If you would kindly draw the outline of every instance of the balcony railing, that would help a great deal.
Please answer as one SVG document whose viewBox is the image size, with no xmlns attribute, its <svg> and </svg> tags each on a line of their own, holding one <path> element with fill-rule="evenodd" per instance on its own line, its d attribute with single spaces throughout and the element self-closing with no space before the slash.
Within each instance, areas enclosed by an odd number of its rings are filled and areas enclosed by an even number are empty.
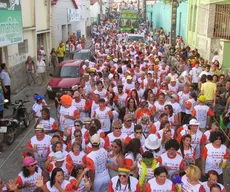
<svg viewBox="0 0 230 192">
<path fill-rule="evenodd" d="M 215 15 L 214 28 L 214 32 L 213 36 L 219 38 L 230 40 L 230 5 L 216 5 Z"/>
</svg>

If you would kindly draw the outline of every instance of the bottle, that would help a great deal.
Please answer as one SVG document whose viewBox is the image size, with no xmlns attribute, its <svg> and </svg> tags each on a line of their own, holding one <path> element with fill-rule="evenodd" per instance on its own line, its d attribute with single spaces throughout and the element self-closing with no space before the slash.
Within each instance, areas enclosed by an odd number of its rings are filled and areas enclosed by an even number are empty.
<svg viewBox="0 0 230 192">
<path fill-rule="evenodd" d="M 223 159 L 222 164 L 221 163 L 222 168 L 226 168 L 227 163 L 227 159 Z"/>
</svg>

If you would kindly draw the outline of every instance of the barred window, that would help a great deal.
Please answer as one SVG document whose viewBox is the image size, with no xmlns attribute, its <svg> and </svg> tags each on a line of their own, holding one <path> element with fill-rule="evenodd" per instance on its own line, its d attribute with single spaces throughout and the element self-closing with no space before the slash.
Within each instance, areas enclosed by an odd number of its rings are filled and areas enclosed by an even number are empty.
<svg viewBox="0 0 230 192">
<path fill-rule="evenodd" d="M 24 42 L 18 43 L 18 49 L 19 55 L 23 55 L 27 53 L 28 53 L 28 40 L 26 39 L 27 40 L 22 41 Z"/>
</svg>

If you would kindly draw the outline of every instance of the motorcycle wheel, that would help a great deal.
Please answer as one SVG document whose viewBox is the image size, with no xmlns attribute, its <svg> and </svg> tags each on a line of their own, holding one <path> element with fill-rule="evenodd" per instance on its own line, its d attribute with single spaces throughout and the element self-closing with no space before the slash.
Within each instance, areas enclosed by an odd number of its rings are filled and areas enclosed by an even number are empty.
<svg viewBox="0 0 230 192">
<path fill-rule="evenodd" d="M 25 128 L 28 128 L 30 123 L 29 115 L 27 111 L 25 113 L 25 118 L 24 116 L 25 120 L 24 118 L 24 124 Z"/>
<path fill-rule="evenodd" d="M 7 145 L 11 145 L 14 141 L 16 137 L 15 133 L 16 134 L 15 128 L 14 130 L 14 127 L 8 127 L 7 133 L 5 135 L 5 142 Z"/>
</svg>

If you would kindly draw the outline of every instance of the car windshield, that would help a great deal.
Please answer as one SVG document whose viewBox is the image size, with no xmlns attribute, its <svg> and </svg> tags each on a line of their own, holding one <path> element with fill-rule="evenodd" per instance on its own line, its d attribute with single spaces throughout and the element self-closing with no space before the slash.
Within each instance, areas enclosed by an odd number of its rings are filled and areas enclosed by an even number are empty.
<svg viewBox="0 0 230 192">
<path fill-rule="evenodd" d="M 74 59 L 86 60 L 90 60 L 90 52 L 78 52 L 74 53 Z"/>
<path fill-rule="evenodd" d="M 142 40 L 142 42 L 144 42 L 144 38 L 141 36 L 128 36 L 127 38 L 127 42 L 129 40 L 133 41 L 137 41 Z"/>
<path fill-rule="evenodd" d="M 62 67 L 58 67 L 58 68 L 53 76 L 55 77 L 68 78 L 74 78 L 79 76 L 79 67 L 77 66 L 60 66 Z"/>
</svg>

